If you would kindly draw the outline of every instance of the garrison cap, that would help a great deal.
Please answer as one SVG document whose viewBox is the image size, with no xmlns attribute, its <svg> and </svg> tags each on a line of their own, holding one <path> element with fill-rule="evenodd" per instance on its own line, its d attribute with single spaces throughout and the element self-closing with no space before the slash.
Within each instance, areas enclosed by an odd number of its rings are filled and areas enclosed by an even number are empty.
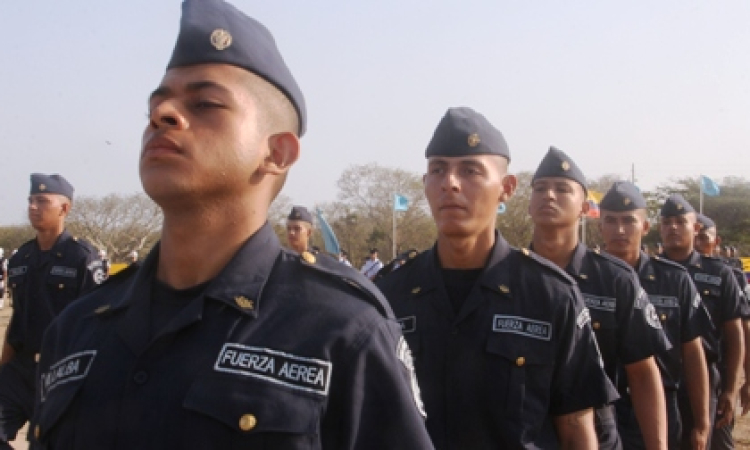
<svg viewBox="0 0 750 450">
<path fill-rule="evenodd" d="M 49 175 L 38 173 L 33 173 L 30 177 L 31 183 L 30 194 L 59 194 L 64 196 L 71 200 L 73 199 L 74 188 L 65 178 L 58 174 L 53 174 Z"/>
<path fill-rule="evenodd" d="M 681 194 L 672 194 L 667 199 L 661 208 L 660 215 L 664 217 L 670 217 L 682 215 L 695 212 L 695 209 L 684 198 Z"/>
<path fill-rule="evenodd" d="M 312 224 L 313 220 L 311 213 L 303 206 L 293 206 L 291 211 L 287 219 L 290 220 L 294 220 L 306 222 Z"/>
<path fill-rule="evenodd" d="M 712 228 L 716 228 L 716 224 L 715 223 L 712 219 L 707 216 L 703 214 L 698 214 L 697 217 L 697 221 L 700 225 L 701 227 L 701 231 L 706 230 Z"/>
<path fill-rule="evenodd" d="M 532 183 L 538 179 L 543 178 L 556 177 L 567 178 L 577 182 L 587 191 L 586 181 L 582 171 L 570 157 L 562 151 L 553 146 L 551 146 L 535 172 L 532 179 Z"/>
<path fill-rule="evenodd" d="M 638 188 L 632 183 L 628 181 L 616 181 L 610 188 L 599 203 L 600 209 L 616 212 L 632 211 L 638 209 L 644 209 L 647 207 L 645 199 Z"/>
<path fill-rule="evenodd" d="M 167 70 L 177 67 L 211 63 L 229 64 L 245 69 L 261 77 L 281 91 L 291 102 L 297 111 L 299 122 L 299 136 L 303 135 L 306 128 L 306 110 L 304 98 L 300 89 L 283 59 L 269 30 L 257 21 L 249 17 L 224 0 L 184 0 L 182 7 L 182 15 L 179 34 Z"/>
<path fill-rule="evenodd" d="M 454 157 L 485 154 L 496 155 L 504 157 L 510 162 L 510 154 L 508 146 L 501 132 L 496 128 L 482 115 L 467 107 L 455 107 L 448 110 L 438 125 L 430 142 L 425 151 L 425 157 L 439 156 Z"/>
</svg>

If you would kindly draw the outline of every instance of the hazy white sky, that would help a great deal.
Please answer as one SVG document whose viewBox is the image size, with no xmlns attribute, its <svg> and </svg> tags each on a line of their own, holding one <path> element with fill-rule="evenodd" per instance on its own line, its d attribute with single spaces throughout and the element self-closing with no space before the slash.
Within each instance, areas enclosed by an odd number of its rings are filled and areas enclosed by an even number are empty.
<svg viewBox="0 0 750 450">
<path fill-rule="evenodd" d="M 747 155 L 750 145 L 750 4 L 747 0 L 702 1 L 678 0 L 613 2 L 579 1 L 466 0 L 462 1 L 235 0 L 233 4 L 265 24 L 272 32 L 307 99 L 309 120 L 301 159 L 292 171 L 284 191 L 296 203 L 310 206 L 335 199 L 337 178 L 348 165 L 373 162 L 423 173 L 425 148 L 439 119 L 449 106 L 470 106 L 486 115 L 505 135 L 512 152 L 511 171 L 534 170 L 550 144 L 570 153 L 590 179 L 610 172 L 628 176 L 634 163 L 639 184 L 646 189 L 674 177 L 707 175 L 717 180 L 730 175 L 749 177 Z M 0 1 L 0 136 L 2 183 L 0 194 L 0 224 L 24 223 L 30 172 L 61 173 L 77 187 L 77 194 L 94 195 L 142 190 L 136 169 L 148 95 L 159 83 L 173 46 L 179 21 L 179 0 L 88 1 Z"/>
</svg>

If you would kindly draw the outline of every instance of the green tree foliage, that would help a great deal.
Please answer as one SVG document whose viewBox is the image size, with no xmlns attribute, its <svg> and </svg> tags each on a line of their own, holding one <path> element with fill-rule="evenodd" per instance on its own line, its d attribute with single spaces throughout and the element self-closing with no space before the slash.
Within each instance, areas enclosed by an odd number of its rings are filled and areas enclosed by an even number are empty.
<svg viewBox="0 0 750 450">
<path fill-rule="evenodd" d="M 18 248 L 25 242 L 31 239 L 35 236 L 35 232 L 30 225 L 15 225 L 9 226 L 0 227 L 0 247 L 4 249 L 6 258 L 10 257 L 13 250 Z"/>
<path fill-rule="evenodd" d="M 528 213 L 528 209 L 531 192 L 531 180 L 534 173 L 526 171 L 516 174 L 518 182 L 516 191 L 506 204 L 506 211 L 502 214 L 498 214 L 496 221 L 496 226 L 501 234 L 512 246 L 521 247 L 527 247 L 531 241 L 533 229 L 533 224 Z"/>
</svg>

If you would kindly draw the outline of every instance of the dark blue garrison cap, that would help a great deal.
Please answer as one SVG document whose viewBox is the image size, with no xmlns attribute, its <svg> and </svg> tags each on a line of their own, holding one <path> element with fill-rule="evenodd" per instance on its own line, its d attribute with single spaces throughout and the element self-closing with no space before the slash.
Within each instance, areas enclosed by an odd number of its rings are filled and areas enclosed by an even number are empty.
<svg viewBox="0 0 750 450">
<path fill-rule="evenodd" d="M 295 220 L 307 222 L 311 224 L 313 221 L 311 213 L 303 206 L 293 206 L 293 207 L 287 219 L 290 220 Z"/>
<path fill-rule="evenodd" d="M 510 154 L 508 146 L 501 132 L 497 129 L 482 115 L 467 107 L 455 107 L 448 110 L 438 125 L 430 142 L 425 150 L 425 157 L 440 156 L 453 157 L 486 154 L 503 156 L 510 161 Z"/>
<path fill-rule="evenodd" d="M 701 226 L 701 231 L 706 230 L 712 228 L 716 228 L 716 225 L 714 221 L 710 218 L 709 217 L 702 214 L 698 214 L 697 217 L 697 221 Z"/>
<path fill-rule="evenodd" d="M 74 188 L 63 176 L 56 174 L 49 175 L 38 173 L 33 173 L 30 177 L 31 183 L 30 194 L 59 194 L 64 196 L 71 200 L 73 199 Z"/>
<path fill-rule="evenodd" d="M 586 181 L 582 171 L 570 157 L 562 151 L 551 145 L 548 152 L 541 162 L 532 179 L 532 183 L 538 179 L 543 178 L 558 177 L 570 179 L 577 182 L 587 191 Z"/>
<path fill-rule="evenodd" d="M 638 209 L 645 209 L 647 205 L 645 200 L 639 189 L 632 183 L 628 181 L 617 181 L 610 188 L 599 203 L 600 209 L 610 211 L 617 212 L 632 211 Z"/>
<path fill-rule="evenodd" d="M 664 217 L 670 217 L 682 215 L 695 212 L 695 209 L 684 198 L 681 194 L 672 194 L 667 198 L 659 214 Z"/>
<path fill-rule="evenodd" d="M 243 68 L 261 77 L 279 89 L 291 102 L 297 110 L 300 125 L 299 136 L 303 135 L 306 128 L 306 111 L 304 98 L 300 89 L 283 59 L 270 32 L 260 23 L 246 15 L 224 0 L 185 0 L 182 6 L 182 15 L 179 34 L 167 70 L 178 67 L 210 63 L 228 64 Z"/>
</svg>

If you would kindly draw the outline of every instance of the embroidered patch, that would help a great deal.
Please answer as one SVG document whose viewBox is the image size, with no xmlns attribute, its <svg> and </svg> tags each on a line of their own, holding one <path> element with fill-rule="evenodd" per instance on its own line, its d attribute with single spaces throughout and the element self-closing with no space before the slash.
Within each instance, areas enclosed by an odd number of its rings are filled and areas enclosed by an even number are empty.
<svg viewBox="0 0 750 450">
<path fill-rule="evenodd" d="M 721 286 L 721 278 L 717 276 L 713 276 L 708 274 L 702 273 L 695 273 L 694 278 L 696 282 L 701 282 L 711 284 L 717 286 Z"/>
<path fill-rule="evenodd" d="M 410 377 L 410 383 L 413 396 L 415 403 L 420 414 L 424 417 L 426 417 L 426 413 L 422 399 L 420 389 L 417 381 L 412 354 L 404 337 L 401 336 L 397 345 L 396 352 L 398 359 L 402 362 L 409 373 Z"/>
<path fill-rule="evenodd" d="M 52 365 L 47 372 L 42 373 L 40 377 L 41 385 L 41 399 L 43 402 L 51 390 L 63 384 L 73 381 L 82 379 L 86 377 L 97 353 L 97 350 L 87 350 L 70 355 Z"/>
<path fill-rule="evenodd" d="M 399 324 L 401 328 L 402 333 L 408 333 L 416 331 L 416 318 L 417 317 L 413 316 L 406 317 L 397 319 Z"/>
<path fill-rule="evenodd" d="M 653 328 L 658 329 L 662 329 L 661 323 L 655 309 L 654 305 L 649 303 L 643 310 L 644 311 L 644 315 L 648 324 Z"/>
<path fill-rule="evenodd" d="M 649 299 L 651 303 L 656 307 L 675 308 L 679 308 L 679 302 L 676 297 L 672 297 L 653 295 L 649 295 Z"/>
<path fill-rule="evenodd" d="M 516 316 L 500 315 L 493 316 L 493 332 L 520 334 L 537 339 L 549 341 L 551 338 L 551 324 L 548 322 L 544 322 Z"/>
<path fill-rule="evenodd" d="M 634 308 L 637 309 L 642 309 L 647 306 L 650 302 L 649 301 L 649 297 L 645 290 L 641 287 L 640 287 L 634 303 Z"/>
<path fill-rule="evenodd" d="M 28 267 L 29 266 L 17 266 L 19 267 L 14 267 L 8 270 L 8 273 L 9 277 L 10 277 L 18 276 L 26 274 Z"/>
<path fill-rule="evenodd" d="M 604 297 L 587 294 L 583 294 L 584 300 L 587 307 L 598 310 L 613 312 L 615 311 L 616 303 L 615 299 L 610 297 Z"/>
<path fill-rule="evenodd" d="M 694 308 L 698 308 L 700 305 L 702 300 L 700 294 L 698 293 L 696 293 L 692 304 Z"/>
<path fill-rule="evenodd" d="M 583 326 L 591 321 L 591 319 L 590 312 L 588 308 L 584 308 L 581 312 L 576 319 L 576 323 L 579 329 L 584 327 Z"/>
<path fill-rule="evenodd" d="M 233 343 L 225 343 L 218 357 L 214 367 L 215 371 L 237 374 L 257 378 L 296 389 L 325 396 L 328 395 L 332 370 L 332 363 L 314 358 L 303 357 L 265 348 L 251 347 Z"/>
<path fill-rule="evenodd" d="M 103 264 L 101 260 L 94 260 L 87 266 L 88 270 L 92 271 L 95 270 L 95 269 L 103 266 Z"/>
<path fill-rule="evenodd" d="M 60 276 L 70 278 L 76 278 L 77 274 L 77 269 L 75 268 L 60 266 L 53 266 L 50 271 L 50 275 L 56 276 Z"/>
</svg>

